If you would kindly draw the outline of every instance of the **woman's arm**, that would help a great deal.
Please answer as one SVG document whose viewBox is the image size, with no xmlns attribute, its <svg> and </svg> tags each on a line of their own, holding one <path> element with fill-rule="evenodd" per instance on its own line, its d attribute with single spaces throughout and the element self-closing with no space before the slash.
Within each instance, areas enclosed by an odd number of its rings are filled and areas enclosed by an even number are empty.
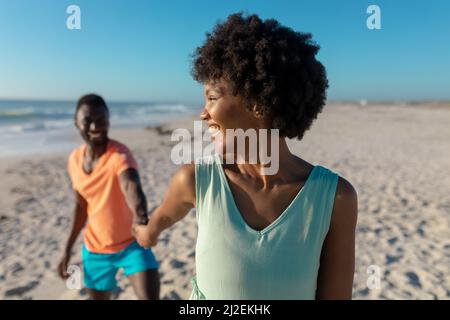
<svg viewBox="0 0 450 320">
<path fill-rule="evenodd" d="M 195 164 L 189 164 L 181 167 L 172 178 L 168 189 L 161 204 L 151 215 L 149 219 L 149 223 L 145 226 L 140 226 L 135 224 L 133 228 L 136 238 L 140 245 L 146 248 L 151 247 L 156 245 L 158 236 L 163 230 L 168 228 L 184 217 L 194 207 L 196 202 L 195 185 Z"/>
<path fill-rule="evenodd" d="M 330 225 L 330 228 L 323 245 L 321 256 L 320 266 L 317 284 L 316 299 L 351 299 L 354 273 L 355 253 L 355 231 L 357 219 L 357 193 L 351 184 L 343 178 L 339 178 Z"/>
<path fill-rule="evenodd" d="M 61 278 L 65 279 L 71 276 L 67 273 L 67 269 L 69 262 L 73 245 L 84 226 L 87 220 L 87 205 L 86 201 L 79 193 L 75 191 L 75 206 L 73 212 L 73 221 L 71 231 L 64 250 L 63 256 L 58 266 L 58 272 Z"/>
</svg>

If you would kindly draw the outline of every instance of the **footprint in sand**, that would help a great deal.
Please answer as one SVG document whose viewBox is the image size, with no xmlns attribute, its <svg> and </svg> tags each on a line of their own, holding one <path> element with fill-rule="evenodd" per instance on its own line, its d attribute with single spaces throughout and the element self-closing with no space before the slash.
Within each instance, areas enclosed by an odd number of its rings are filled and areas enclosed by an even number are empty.
<svg viewBox="0 0 450 320">
<path fill-rule="evenodd" d="M 15 187 L 10 190 L 11 195 L 12 194 L 15 194 L 29 196 L 31 195 L 31 192 L 25 189 L 19 187 Z"/>
<path fill-rule="evenodd" d="M 356 293 L 356 296 L 361 296 L 363 297 L 368 296 L 369 293 L 369 289 L 367 288 L 360 290 Z"/>
<path fill-rule="evenodd" d="M 426 236 L 425 235 L 424 226 L 425 226 L 427 222 L 424 220 L 422 220 L 416 230 L 418 234 L 422 237 Z"/>
<path fill-rule="evenodd" d="M 59 217 L 56 219 L 55 226 L 67 226 L 69 222 L 69 219 L 66 217 Z"/>
<path fill-rule="evenodd" d="M 21 296 L 25 293 L 35 288 L 39 283 L 38 281 L 33 281 L 24 286 L 14 288 L 6 291 L 5 293 L 5 297 L 11 297 L 16 295 Z"/>
<path fill-rule="evenodd" d="M 398 237 L 393 237 L 389 239 L 388 238 L 388 242 L 390 245 L 394 245 L 398 240 Z"/>
<path fill-rule="evenodd" d="M 162 281 L 162 284 L 173 284 L 174 283 L 174 279 L 169 279 L 171 280 L 166 280 Z"/>
<path fill-rule="evenodd" d="M 186 263 L 176 259 L 173 259 L 170 263 L 173 268 L 178 269 L 182 269 L 186 264 Z"/>
<path fill-rule="evenodd" d="M 402 256 L 401 255 L 397 256 L 393 256 L 388 254 L 387 256 L 386 254 L 386 265 L 389 265 L 397 262 L 401 260 Z"/>
<path fill-rule="evenodd" d="M 37 203 L 37 200 L 33 197 L 25 197 L 20 199 L 15 203 L 16 213 L 20 213 L 18 214 L 25 212 L 28 205 L 35 203 Z"/>
<path fill-rule="evenodd" d="M 16 263 L 11 267 L 12 271 L 11 269 L 11 274 L 14 276 L 18 276 L 24 269 L 24 268 L 20 263 Z"/>
<path fill-rule="evenodd" d="M 410 271 L 412 272 L 406 272 L 405 275 L 408 279 L 410 284 L 415 287 L 418 288 L 422 288 L 422 284 L 421 284 L 419 276 L 414 272 Z"/>
<path fill-rule="evenodd" d="M 178 294 L 177 292 L 172 290 L 168 295 L 168 299 L 175 300 L 181 300 L 181 298 Z"/>
</svg>

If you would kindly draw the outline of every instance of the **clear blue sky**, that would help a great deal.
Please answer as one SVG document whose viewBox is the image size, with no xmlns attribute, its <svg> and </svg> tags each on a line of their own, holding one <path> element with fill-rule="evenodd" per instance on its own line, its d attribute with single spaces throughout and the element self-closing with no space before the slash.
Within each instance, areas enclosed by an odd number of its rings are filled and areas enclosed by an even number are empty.
<svg viewBox="0 0 450 320">
<path fill-rule="evenodd" d="M 75 99 L 85 92 L 98 92 L 109 100 L 148 101 L 172 101 L 196 103 L 201 101 L 201 86 L 195 83 L 190 76 L 190 54 L 204 39 L 206 31 L 210 31 L 217 20 L 226 18 L 228 14 L 241 10 L 258 14 L 264 18 L 274 18 L 297 31 L 311 32 L 314 38 L 321 46 L 319 57 L 327 68 L 330 83 L 329 98 L 335 100 L 349 100 L 366 98 L 370 100 L 439 99 L 450 99 L 450 0 L 425 0 L 411 1 L 401 0 L 381 1 L 347 0 L 343 1 L 217 0 L 204 1 L 190 0 L 70 0 L 0 0 L 0 98 L 43 99 Z M 366 9 L 369 4 L 378 4 L 381 9 L 382 30 L 369 30 L 366 26 Z M 66 29 L 67 8 L 71 3 L 81 7 L 81 30 Z"/>
</svg>

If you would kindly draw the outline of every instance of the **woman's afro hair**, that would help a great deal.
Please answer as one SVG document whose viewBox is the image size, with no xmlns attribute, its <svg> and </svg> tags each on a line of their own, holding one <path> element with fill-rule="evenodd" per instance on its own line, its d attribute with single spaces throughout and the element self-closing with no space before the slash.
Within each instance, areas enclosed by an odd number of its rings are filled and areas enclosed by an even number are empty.
<svg viewBox="0 0 450 320">
<path fill-rule="evenodd" d="M 296 32 L 273 19 L 262 20 L 256 15 L 245 16 L 240 12 L 229 16 L 225 22 L 216 24 L 212 33 L 207 33 L 205 42 L 202 46 L 197 48 L 193 56 L 192 74 L 194 79 L 202 83 L 218 81 L 223 78 L 230 84 L 233 95 L 238 95 L 242 99 L 247 110 L 253 110 L 272 120 L 272 128 L 280 130 L 280 135 L 284 137 L 301 139 L 321 111 L 325 103 L 328 84 L 325 68 L 315 57 L 320 47 L 312 40 L 312 34 Z"/>
</svg>

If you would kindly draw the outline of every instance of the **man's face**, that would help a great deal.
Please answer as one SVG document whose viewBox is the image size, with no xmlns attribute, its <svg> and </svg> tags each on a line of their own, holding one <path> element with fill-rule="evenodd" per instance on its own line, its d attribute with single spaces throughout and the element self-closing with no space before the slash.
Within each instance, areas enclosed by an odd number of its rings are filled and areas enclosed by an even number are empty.
<svg viewBox="0 0 450 320">
<path fill-rule="evenodd" d="M 76 121 L 75 123 L 83 139 L 88 145 L 95 146 L 102 145 L 106 143 L 108 139 L 109 119 L 109 114 L 105 106 L 98 106 L 94 107 L 84 104 L 79 108 L 76 117 Z"/>
</svg>

